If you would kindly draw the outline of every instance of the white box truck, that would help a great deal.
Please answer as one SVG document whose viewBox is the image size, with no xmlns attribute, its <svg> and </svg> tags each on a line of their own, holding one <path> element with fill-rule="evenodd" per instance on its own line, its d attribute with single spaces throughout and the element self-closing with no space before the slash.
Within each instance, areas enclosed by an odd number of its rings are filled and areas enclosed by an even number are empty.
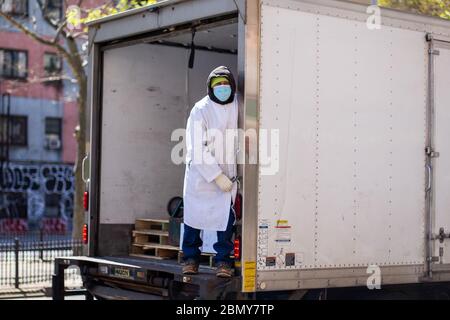
<svg viewBox="0 0 450 320">
<path fill-rule="evenodd" d="M 53 288 L 55 300 L 64 297 L 63 269 L 79 265 L 87 290 L 99 299 L 245 298 L 272 292 L 300 298 L 309 290 L 339 288 L 407 286 L 447 285 L 450 276 L 450 21 L 385 9 L 368 11 L 366 5 L 332 0 L 187 0 L 167 1 L 90 22 L 90 90 L 91 124 L 88 185 L 89 209 L 86 214 L 88 240 L 86 256 L 56 260 Z M 165 219 L 168 199 L 182 194 L 185 164 L 172 162 L 171 155 L 179 141 L 171 139 L 175 129 L 184 128 L 192 105 L 206 94 L 205 84 L 209 72 L 218 65 L 228 65 L 238 79 L 239 125 L 247 134 L 240 142 L 239 191 L 243 201 L 241 218 L 236 229 L 236 276 L 229 280 L 216 279 L 212 270 L 203 268 L 198 276 L 184 277 L 177 261 L 130 257 L 131 233 L 136 219 Z"/>
</svg>

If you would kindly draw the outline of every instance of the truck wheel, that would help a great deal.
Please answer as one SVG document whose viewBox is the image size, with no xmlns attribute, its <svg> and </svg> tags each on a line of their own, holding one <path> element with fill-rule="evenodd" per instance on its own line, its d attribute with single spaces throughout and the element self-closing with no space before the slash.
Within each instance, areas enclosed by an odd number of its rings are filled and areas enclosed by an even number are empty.
<svg viewBox="0 0 450 320">
<path fill-rule="evenodd" d="M 294 290 L 296 291 L 292 291 L 288 298 L 288 300 L 302 300 L 307 295 L 308 291 L 309 290 Z"/>
<path fill-rule="evenodd" d="M 302 299 L 305 300 L 327 300 L 327 289 L 311 289 L 313 290 L 308 290 Z"/>
</svg>

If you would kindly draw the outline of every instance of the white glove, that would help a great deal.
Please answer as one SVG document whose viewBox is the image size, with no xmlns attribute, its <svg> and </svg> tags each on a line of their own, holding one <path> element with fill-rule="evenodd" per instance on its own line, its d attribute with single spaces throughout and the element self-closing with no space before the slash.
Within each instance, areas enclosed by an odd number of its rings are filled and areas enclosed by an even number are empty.
<svg viewBox="0 0 450 320">
<path fill-rule="evenodd" d="M 222 174 L 215 179 L 215 181 L 216 183 L 220 189 L 224 192 L 231 192 L 233 188 L 233 183 L 226 175 Z"/>
</svg>

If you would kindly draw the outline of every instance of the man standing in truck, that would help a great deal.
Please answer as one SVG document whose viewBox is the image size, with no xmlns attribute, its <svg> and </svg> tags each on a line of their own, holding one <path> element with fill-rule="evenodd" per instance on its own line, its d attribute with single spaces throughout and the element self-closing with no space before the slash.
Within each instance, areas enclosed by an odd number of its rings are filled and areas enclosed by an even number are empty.
<svg viewBox="0 0 450 320">
<path fill-rule="evenodd" d="M 188 120 L 186 133 L 187 155 L 187 164 L 184 185 L 184 233 L 182 247 L 185 265 L 182 270 L 184 274 L 192 275 L 198 273 L 202 242 L 200 235 L 201 230 L 217 231 L 217 242 L 213 245 L 216 252 L 215 262 L 218 277 L 228 278 L 232 276 L 233 260 L 230 256 L 233 249 L 233 244 L 232 240 L 235 218 L 233 207 L 237 192 L 237 186 L 234 182 L 237 173 L 236 160 L 236 141 L 233 137 L 237 137 L 238 105 L 236 95 L 236 84 L 232 74 L 227 67 L 218 67 L 210 75 L 207 82 L 207 96 L 195 104 Z"/>
</svg>

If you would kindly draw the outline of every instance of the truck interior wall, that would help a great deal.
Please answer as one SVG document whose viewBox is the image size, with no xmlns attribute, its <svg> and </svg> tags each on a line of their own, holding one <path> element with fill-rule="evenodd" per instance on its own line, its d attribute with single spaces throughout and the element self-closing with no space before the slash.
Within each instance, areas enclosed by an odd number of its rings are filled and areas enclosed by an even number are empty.
<svg viewBox="0 0 450 320">
<path fill-rule="evenodd" d="M 167 204 L 170 199 L 176 196 L 182 196 L 185 164 L 177 165 L 171 161 L 172 148 L 179 143 L 171 141 L 172 131 L 185 127 L 187 118 L 194 103 L 206 95 L 206 81 L 211 70 L 220 65 L 228 65 L 235 73 L 237 66 L 237 55 L 197 50 L 194 68 L 188 69 L 190 50 L 182 48 L 151 44 L 140 44 L 127 47 L 111 49 L 104 52 L 103 94 L 100 187 L 100 218 L 98 248 L 98 255 L 121 255 L 128 254 L 131 241 L 131 234 L 136 218 L 168 219 Z"/>
</svg>

